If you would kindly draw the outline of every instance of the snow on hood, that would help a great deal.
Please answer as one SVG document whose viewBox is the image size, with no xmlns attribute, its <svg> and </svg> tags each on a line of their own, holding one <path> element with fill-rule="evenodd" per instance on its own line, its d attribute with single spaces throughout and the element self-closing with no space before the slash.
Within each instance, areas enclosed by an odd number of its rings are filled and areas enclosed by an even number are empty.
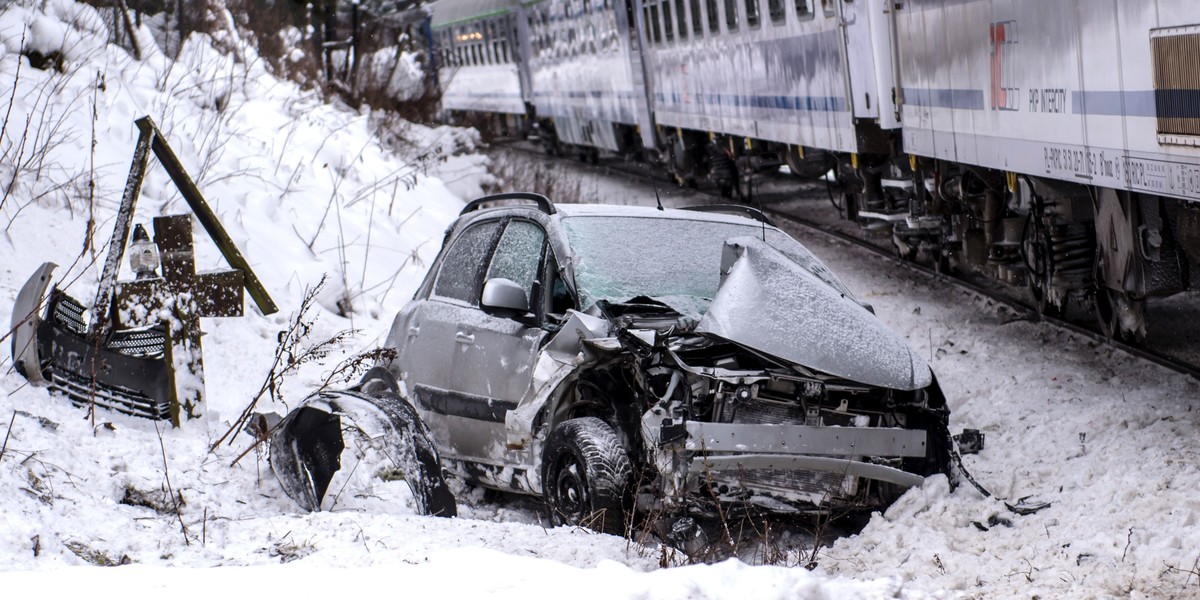
<svg viewBox="0 0 1200 600">
<path fill-rule="evenodd" d="M 695 331 L 712 334 L 812 369 L 865 384 L 905 390 L 924 388 L 932 382 L 932 374 L 927 363 L 913 353 L 904 341 L 886 327 L 872 314 L 763 241 L 751 236 L 727 239 L 722 259 L 722 283 L 709 309 L 698 324 Z"/>
</svg>

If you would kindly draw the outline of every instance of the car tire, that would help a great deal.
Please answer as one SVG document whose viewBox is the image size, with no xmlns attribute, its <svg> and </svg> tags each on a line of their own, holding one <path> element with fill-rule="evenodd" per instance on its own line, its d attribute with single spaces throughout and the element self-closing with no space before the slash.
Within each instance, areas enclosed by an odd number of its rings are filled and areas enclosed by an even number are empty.
<svg viewBox="0 0 1200 600">
<path fill-rule="evenodd" d="M 543 481 L 545 497 L 555 523 L 586 527 L 599 532 L 622 535 L 626 532 L 626 517 L 632 477 L 631 462 L 615 431 L 601 419 L 592 416 L 563 421 L 549 433 L 543 458 Z"/>
</svg>

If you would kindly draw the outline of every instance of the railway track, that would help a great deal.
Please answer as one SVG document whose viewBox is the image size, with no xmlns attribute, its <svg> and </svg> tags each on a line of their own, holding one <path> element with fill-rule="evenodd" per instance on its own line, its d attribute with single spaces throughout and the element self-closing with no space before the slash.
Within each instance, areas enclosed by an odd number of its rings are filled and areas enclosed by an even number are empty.
<svg viewBox="0 0 1200 600">
<path fill-rule="evenodd" d="M 1200 380 L 1200 366 L 1149 346 L 1131 344 L 1109 338 L 1095 329 L 1071 320 L 1043 314 L 1032 303 L 1015 297 L 1014 288 L 982 284 L 962 277 L 940 272 L 931 267 L 896 256 L 891 246 L 850 231 L 797 215 L 764 202 L 751 202 L 778 223 L 784 222 L 872 252 L 909 270 L 945 284 L 953 285 L 1005 306 L 1033 321 L 1040 321 L 1174 371 Z M 595 168 L 604 170 L 599 175 L 622 176 L 650 183 L 655 189 L 655 195 L 667 189 L 676 197 L 680 188 L 661 171 L 656 175 L 653 169 L 633 166 L 622 161 L 601 159 L 601 163 Z M 525 142 L 508 142 L 497 145 L 502 149 L 538 157 L 544 160 L 560 161 L 578 166 L 579 162 L 566 158 L 549 156 Z M 682 190 L 686 197 L 694 197 L 706 203 L 731 203 L 730 199 L 722 197 L 714 190 L 699 188 Z"/>
</svg>

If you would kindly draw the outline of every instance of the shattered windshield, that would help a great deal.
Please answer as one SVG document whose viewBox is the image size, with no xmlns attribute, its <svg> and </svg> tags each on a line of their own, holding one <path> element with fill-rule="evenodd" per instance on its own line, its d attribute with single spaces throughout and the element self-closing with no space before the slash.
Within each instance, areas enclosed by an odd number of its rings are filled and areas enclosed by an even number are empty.
<svg viewBox="0 0 1200 600">
<path fill-rule="evenodd" d="M 765 237 L 765 241 L 842 294 L 852 298 L 850 293 L 823 263 L 788 235 L 774 228 L 756 225 L 692 219 L 580 215 L 562 219 L 576 257 L 575 277 L 582 306 L 588 309 L 599 300 L 620 303 L 639 296 L 645 296 L 661 301 L 685 315 L 697 317 L 705 313 L 720 284 L 720 263 L 725 240 L 742 236 Z"/>
</svg>

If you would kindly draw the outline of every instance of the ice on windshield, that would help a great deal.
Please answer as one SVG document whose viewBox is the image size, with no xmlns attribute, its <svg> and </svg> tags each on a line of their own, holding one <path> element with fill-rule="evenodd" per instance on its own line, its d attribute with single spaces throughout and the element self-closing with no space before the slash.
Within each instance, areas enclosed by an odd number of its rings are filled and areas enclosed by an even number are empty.
<svg viewBox="0 0 1200 600">
<path fill-rule="evenodd" d="M 852 297 L 850 293 L 823 263 L 788 235 L 772 227 L 719 221 L 677 218 L 600 216 L 582 215 L 562 219 L 576 257 L 575 278 L 583 307 L 590 307 L 597 301 L 623 302 L 640 295 L 658 299 L 689 316 L 698 317 L 706 311 L 720 284 L 720 266 L 722 250 L 727 239 L 743 236 L 765 237 L 765 241 L 845 296 Z"/>
</svg>

